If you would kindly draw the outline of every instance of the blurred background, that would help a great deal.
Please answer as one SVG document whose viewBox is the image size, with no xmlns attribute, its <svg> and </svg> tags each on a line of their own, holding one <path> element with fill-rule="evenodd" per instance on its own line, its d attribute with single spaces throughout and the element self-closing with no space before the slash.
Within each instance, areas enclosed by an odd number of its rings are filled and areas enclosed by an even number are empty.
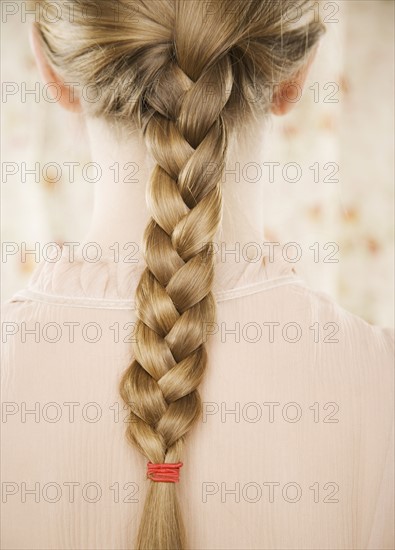
<svg viewBox="0 0 395 550">
<path fill-rule="evenodd" d="M 260 164 L 275 162 L 274 179 L 270 181 L 268 164 L 264 167 L 266 240 L 300 243 L 304 253 L 296 268 L 313 288 L 330 294 L 345 308 L 371 323 L 387 326 L 394 325 L 393 289 L 394 263 L 393 205 L 394 98 L 394 3 L 390 0 L 343 0 L 334 2 L 322 2 L 320 10 L 328 28 L 302 97 L 291 114 L 271 121 L 268 128 L 270 134 Z M 49 242 L 80 241 L 88 229 L 94 186 L 81 176 L 81 169 L 90 159 L 82 121 L 76 116 L 62 111 L 58 104 L 47 101 L 30 51 L 28 29 L 35 17 L 21 11 L 22 2 L 3 2 L 2 7 L 2 190 L 2 244 L 15 243 L 15 250 L 31 249 Z M 23 258 L 19 252 L 2 259 L 2 302 L 26 285 L 37 264 L 33 255 Z M 3 8 L 11 3 L 18 9 L 13 16 Z M 74 181 L 70 181 L 71 162 L 76 164 Z"/>
</svg>

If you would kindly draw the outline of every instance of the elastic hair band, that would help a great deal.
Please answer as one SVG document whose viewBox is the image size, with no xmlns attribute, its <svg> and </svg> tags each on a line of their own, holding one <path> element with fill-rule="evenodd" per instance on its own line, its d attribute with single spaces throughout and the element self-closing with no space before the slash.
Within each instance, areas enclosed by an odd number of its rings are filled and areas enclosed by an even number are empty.
<svg viewBox="0 0 395 550">
<path fill-rule="evenodd" d="M 147 478 L 153 481 L 158 482 L 172 482 L 174 483 L 179 481 L 179 469 L 183 464 L 182 462 L 174 463 L 160 463 L 156 464 L 149 462 L 147 464 Z"/>
</svg>

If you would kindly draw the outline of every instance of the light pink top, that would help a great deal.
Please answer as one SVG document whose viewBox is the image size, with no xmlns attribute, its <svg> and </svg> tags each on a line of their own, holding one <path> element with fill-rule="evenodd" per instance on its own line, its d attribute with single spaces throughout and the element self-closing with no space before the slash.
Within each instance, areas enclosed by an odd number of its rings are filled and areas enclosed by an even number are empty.
<svg viewBox="0 0 395 550">
<path fill-rule="evenodd" d="M 279 257 L 273 263 L 266 258 L 256 263 L 228 261 L 217 265 L 215 292 L 218 302 L 217 332 L 208 338 L 209 366 L 200 389 L 204 415 L 188 435 L 178 487 L 190 549 L 304 549 L 393 549 L 393 445 L 394 331 L 372 326 L 338 306 L 328 295 L 310 290 L 286 261 Z M 119 378 L 131 359 L 130 333 L 135 317 L 132 298 L 143 266 L 104 259 L 96 264 L 64 257 L 57 263 L 40 263 L 28 287 L 3 306 L 2 529 L 3 549 L 132 549 L 147 484 L 145 458 L 125 442 L 125 412 L 118 393 Z"/>
</svg>

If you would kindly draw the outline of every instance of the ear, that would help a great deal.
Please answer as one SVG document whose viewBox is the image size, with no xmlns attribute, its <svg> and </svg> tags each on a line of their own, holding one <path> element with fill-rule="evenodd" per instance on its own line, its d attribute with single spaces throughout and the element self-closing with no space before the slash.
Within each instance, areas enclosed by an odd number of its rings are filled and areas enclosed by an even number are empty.
<svg viewBox="0 0 395 550">
<path fill-rule="evenodd" d="M 273 100 L 271 110 L 272 113 L 279 116 L 287 114 L 297 103 L 300 100 L 305 83 L 311 66 L 317 54 L 318 47 L 316 46 L 303 67 L 291 78 L 280 84 L 273 94 Z"/>
<path fill-rule="evenodd" d="M 48 87 L 47 93 L 51 95 L 54 99 L 56 98 L 59 104 L 66 109 L 73 112 L 81 112 L 81 104 L 74 87 L 67 85 L 55 72 L 48 61 L 43 50 L 42 43 L 42 39 L 37 25 L 33 24 L 30 29 L 30 44 L 42 81 L 46 84 L 52 84 L 53 86 Z"/>
</svg>

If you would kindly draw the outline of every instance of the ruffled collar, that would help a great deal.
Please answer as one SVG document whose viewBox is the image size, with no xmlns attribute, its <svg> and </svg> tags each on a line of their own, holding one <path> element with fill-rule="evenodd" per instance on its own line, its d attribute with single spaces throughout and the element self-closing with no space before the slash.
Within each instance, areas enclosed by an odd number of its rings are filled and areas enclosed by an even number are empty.
<svg viewBox="0 0 395 550">
<path fill-rule="evenodd" d="M 140 254 L 121 259 L 109 254 L 93 261 L 92 254 L 88 254 L 81 249 L 74 249 L 72 255 L 67 247 L 63 247 L 60 256 L 54 261 L 47 259 L 42 261 L 34 271 L 27 287 L 16 295 L 40 301 L 57 302 L 103 307 L 134 308 L 134 295 L 138 282 L 145 267 L 145 262 Z M 279 246 L 275 254 L 263 251 L 261 256 L 257 255 L 254 261 L 247 259 L 245 254 L 225 253 L 216 255 L 216 265 L 213 291 L 218 301 L 224 300 L 256 292 L 262 288 L 291 283 L 304 284 L 298 275 L 293 264 L 283 258 L 282 250 Z"/>
</svg>

